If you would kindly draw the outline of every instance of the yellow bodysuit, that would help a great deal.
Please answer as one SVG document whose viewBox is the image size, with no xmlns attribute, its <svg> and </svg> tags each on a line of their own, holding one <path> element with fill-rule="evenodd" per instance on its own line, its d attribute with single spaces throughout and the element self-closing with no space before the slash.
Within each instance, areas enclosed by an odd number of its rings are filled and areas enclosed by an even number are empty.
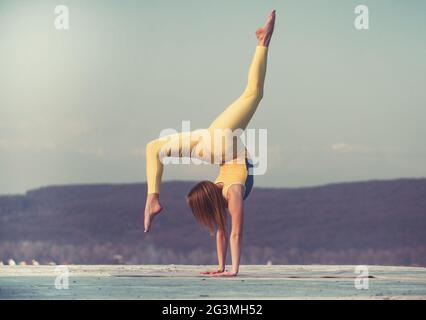
<svg viewBox="0 0 426 320">
<path fill-rule="evenodd" d="M 220 172 L 214 183 L 223 182 L 223 195 L 227 199 L 227 191 L 232 184 L 240 184 L 245 186 L 248 176 L 247 152 L 245 147 L 238 141 L 232 137 L 242 133 L 246 128 L 262 98 L 266 71 L 268 47 L 258 45 L 256 49 L 249 71 L 247 85 L 242 95 L 222 112 L 211 124 L 207 129 L 178 133 L 159 138 L 148 143 L 146 149 L 146 168 L 148 193 L 159 193 L 164 165 L 171 158 L 177 158 L 188 157 L 202 161 L 220 165 Z"/>
</svg>

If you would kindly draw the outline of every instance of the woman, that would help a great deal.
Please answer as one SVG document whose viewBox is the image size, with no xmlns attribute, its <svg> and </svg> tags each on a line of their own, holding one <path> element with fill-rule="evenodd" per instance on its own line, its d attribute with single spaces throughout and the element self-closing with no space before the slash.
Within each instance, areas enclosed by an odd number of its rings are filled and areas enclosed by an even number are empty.
<svg viewBox="0 0 426 320">
<path fill-rule="evenodd" d="M 235 148 L 234 140 L 231 144 L 226 138 L 229 131 L 240 132 L 245 130 L 263 96 L 263 89 L 266 72 L 267 57 L 269 44 L 274 30 L 275 14 L 275 9 L 270 15 L 264 26 L 256 31 L 258 42 L 249 72 L 247 86 L 243 94 L 212 122 L 208 129 L 171 135 L 149 142 L 146 149 L 147 183 L 148 187 L 144 218 L 145 233 L 149 231 L 153 219 L 162 209 L 159 199 L 160 187 L 163 170 L 163 160 L 171 156 L 180 157 L 188 156 L 205 160 L 219 159 L 220 172 L 215 182 L 203 181 L 194 186 L 187 196 L 187 201 L 197 221 L 213 233 L 216 229 L 216 237 L 218 260 L 218 269 L 201 273 L 206 275 L 225 276 L 237 276 L 239 269 L 242 241 L 244 212 L 243 201 L 250 193 L 253 183 L 253 177 L 247 173 L 251 165 L 249 157 L 245 148 Z M 228 241 L 230 245 L 232 262 L 232 270 L 225 273 L 225 264 Z M 229 238 L 227 230 L 227 217 L 226 208 L 230 215 L 232 227 Z M 200 152 L 201 144 L 204 149 Z"/>
</svg>

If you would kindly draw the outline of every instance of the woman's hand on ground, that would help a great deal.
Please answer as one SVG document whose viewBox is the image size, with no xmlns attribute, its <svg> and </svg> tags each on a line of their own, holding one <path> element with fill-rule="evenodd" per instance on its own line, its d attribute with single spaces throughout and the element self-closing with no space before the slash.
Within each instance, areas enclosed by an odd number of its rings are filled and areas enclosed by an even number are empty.
<svg viewBox="0 0 426 320">
<path fill-rule="evenodd" d="M 212 270 L 201 272 L 199 273 L 202 275 L 212 275 L 222 273 L 224 272 L 224 269 L 215 269 L 217 270 Z"/>
<path fill-rule="evenodd" d="M 227 271 L 225 272 L 224 272 L 213 274 L 210 276 L 219 277 L 234 277 L 238 275 L 238 272 L 231 271 Z"/>
</svg>

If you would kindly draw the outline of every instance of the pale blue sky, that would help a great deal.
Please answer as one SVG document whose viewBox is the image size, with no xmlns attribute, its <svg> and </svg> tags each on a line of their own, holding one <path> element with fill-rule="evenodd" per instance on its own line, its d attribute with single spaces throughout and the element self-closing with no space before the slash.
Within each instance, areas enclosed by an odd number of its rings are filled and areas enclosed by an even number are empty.
<svg viewBox="0 0 426 320">
<path fill-rule="evenodd" d="M 145 181 L 144 145 L 166 127 L 179 129 L 182 120 L 190 120 L 194 129 L 205 126 L 242 92 L 255 45 L 254 31 L 261 25 L 272 8 L 277 10 L 276 32 L 271 46 L 264 99 L 251 123 L 251 128 L 268 128 L 269 159 L 267 175 L 255 177 L 257 186 L 303 186 L 342 181 L 426 176 L 426 86 L 426 1 L 373 1 L 171 1 L 40 1 L 0 1 L 0 193 L 17 193 L 36 187 L 53 184 Z M 176 166 L 165 171 L 165 180 L 214 178 L 217 168 Z M 69 5 L 71 30 L 62 31 L 54 30 L 54 7 L 59 4 Z M 367 4 L 370 11 L 370 31 L 359 31 L 354 28 L 354 9 L 357 4 Z"/>
</svg>

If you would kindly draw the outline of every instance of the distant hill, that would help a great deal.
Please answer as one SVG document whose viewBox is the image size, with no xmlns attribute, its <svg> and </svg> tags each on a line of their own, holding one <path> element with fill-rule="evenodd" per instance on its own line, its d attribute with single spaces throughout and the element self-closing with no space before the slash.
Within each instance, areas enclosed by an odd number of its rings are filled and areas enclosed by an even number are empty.
<svg viewBox="0 0 426 320">
<path fill-rule="evenodd" d="M 183 198 L 194 183 L 182 182 L 169 182 L 163 184 L 161 199 L 165 209 L 154 222 L 152 230 L 147 236 L 143 234 L 142 221 L 146 188 L 144 184 L 107 184 L 50 186 L 29 191 L 24 195 L 0 196 L 0 261 L 10 259 L 30 261 L 34 258 L 42 262 L 54 261 L 58 263 L 189 263 L 194 264 L 215 263 L 215 248 L 214 239 L 197 225 Z M 300 188 L 255 188 L 246 202 L 246 212 L 244 237 L 243 263 L 304 263 L 426 265 L 426 179 L 397 179 L 399 180 L 340 183 L 321 186 Z"/>
</svg>

